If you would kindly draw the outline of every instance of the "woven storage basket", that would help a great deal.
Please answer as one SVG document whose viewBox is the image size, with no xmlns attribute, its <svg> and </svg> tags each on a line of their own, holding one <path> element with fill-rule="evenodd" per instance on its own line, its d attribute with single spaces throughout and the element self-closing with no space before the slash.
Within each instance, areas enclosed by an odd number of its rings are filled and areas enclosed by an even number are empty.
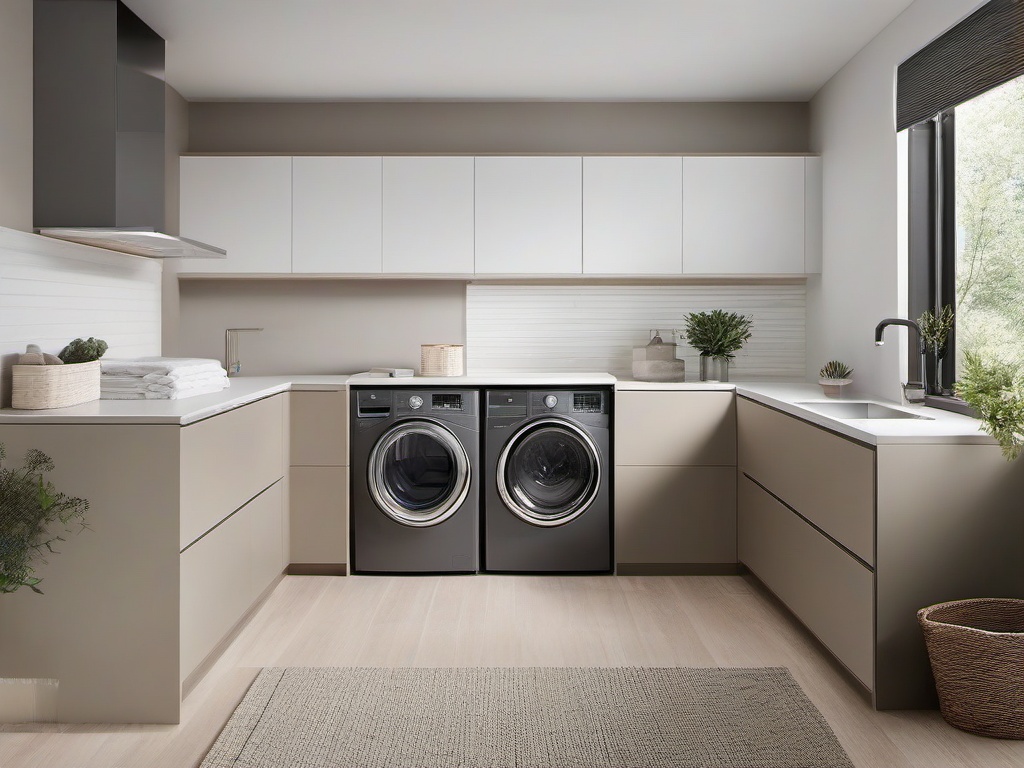
<svg viewBox="0 0 1024 768">
<path fill-rule="evenodd" d="M 924 634 L 939 697 L 942 716 L 951 725 L 974 734 L 1007 739 L 1024 739 L 1024 600 L 988 598 L 979 598 L 937 604 L 920 610 L 917 615 Z"/>
<path fill-rule="evenodd" d="M 421 346 L 421 358 L 420 375 L 425 376 L 464 376 L 463 351 L 464 345 L 446 344 L 427 344 Z"/>
<path fill-rule="evenodd" d="M 46 409 L 66 407 L 100 399 L 100 361 L 59 365 L 12 365 L 12 407 L 18 409 Z"/>
</svg>

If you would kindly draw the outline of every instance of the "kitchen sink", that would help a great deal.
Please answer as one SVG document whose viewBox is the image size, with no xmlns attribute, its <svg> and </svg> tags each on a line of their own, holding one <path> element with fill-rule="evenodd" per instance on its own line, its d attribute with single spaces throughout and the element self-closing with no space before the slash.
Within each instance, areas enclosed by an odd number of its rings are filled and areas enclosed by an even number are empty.
<svg viewBox="0 0 1024 768">
<path fill-rule="evenodd" d="M 872 419 L 909 419 L 932 420 L 932 417 L 918 414 L 877 403 L 866 401 L 847 401 L 835 402 L 805 401 L 794 403 L 807 409 L 829 417 L 849 420 Z"/>
</svg>

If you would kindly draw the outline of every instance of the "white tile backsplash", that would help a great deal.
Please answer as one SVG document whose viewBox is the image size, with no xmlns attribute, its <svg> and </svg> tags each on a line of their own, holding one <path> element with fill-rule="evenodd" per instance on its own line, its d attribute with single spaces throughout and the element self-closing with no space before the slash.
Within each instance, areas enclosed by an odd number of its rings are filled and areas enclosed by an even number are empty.
<svg viewBox="0 0 1024 768">
<path fill-rule="evenodd" d="M 720 308 L 753 316 L 753 336 L 733 362 L 730 375 L 734 380 L 805 380 L 805 285 L 800 283 L 664 285 L 526 284 L 471 283 L 467 286 L 466 305 L 467 372 L 572 371 L 607 371 L 619 377 L 631 377 L 632 349 L 649 342 L 649 329 L 682 329 L 687 312 Z M 679 338 L 678 357 L 686 361 L 687 380 L 698 379 L 698 354 Z"/>
</svg>

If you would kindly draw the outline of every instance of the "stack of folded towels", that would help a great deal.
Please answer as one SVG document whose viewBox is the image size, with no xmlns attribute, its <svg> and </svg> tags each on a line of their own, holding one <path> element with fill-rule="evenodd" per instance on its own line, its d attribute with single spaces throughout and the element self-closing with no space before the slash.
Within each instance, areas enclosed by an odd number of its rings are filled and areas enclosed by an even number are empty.
<svg viewBox="0 0 1024 768">
<path fill-rule="evenodd" d="M 215 359 L 145 357 L 136 359 L 101 359 L 100 399 L 121 400 L 148 399 L 180 399 L 219 391 L 229 386 L 226 370 Z"/>
</svg>

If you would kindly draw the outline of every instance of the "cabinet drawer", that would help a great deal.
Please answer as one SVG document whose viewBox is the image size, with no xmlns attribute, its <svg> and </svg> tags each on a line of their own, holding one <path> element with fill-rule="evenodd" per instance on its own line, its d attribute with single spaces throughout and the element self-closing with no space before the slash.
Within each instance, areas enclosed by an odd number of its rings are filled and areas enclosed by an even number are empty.
<svg viewBox="0 0 1024 768">
<path fill-rule="evenodd" d="M 278 395 L 227 412 L 181 429 L 181 515 L 180 548 L 185 547 L 261 491 L 283 476 L 284 468 L 283 436 L 284 420 L 284 395 Z"/>
<path fill-rule="evenodd" d="M 736 421 L 735 398 L 732 392 L 645 391 L 641 392 L 619 391 L 615 399 L 615 465 L 674 466 L 700 465 L 711 466 L 736 466 Z"/>
<path fill-rule="evenodd" d="M 282 483 L 278 482 L 180 554 L 181 644 L 181 680 L 187 678 L 232 629 L 264 591 L 285 569 L 284 509 Z"/>
<path fill-rule="evenodd" d="M 348 467 L 292 467 L 290 471 L 290 562 L 298 564 L 342 564 L 347 562 L 348 542 Z"/>
<path fill-rule="evenodd" d="M 290 404 L 290 465 L 295 466 L 347 466 L 349 462 L 348 453 L 348 393 L 343 390 L 328 392 L 292 392 Z"/>
<path fill-rule="evenodd" d="M 738 493 L 739 526 L 738 551 L 740 561 L 758 576 L 865 686 L 873 688 L 873 670 L 874 578 L 872 572 L 830 541 L 746 477 L 740 474 Z"/>
<path fill-rule="evenodd" d="M 615 468 L 615 542 L 617 562 L 635 564 L 662 563 L 683 564 L 736 562 L 736 476 L 733 467 L 644 467 L 625 466 Z"/>
<path fill-rule="evenodd" d="M 866 562 L 874 564 L 875 451 L 793 417 L 740 398 L 738 402 L 738 458 L 739 468 Z"/>
</svg>

